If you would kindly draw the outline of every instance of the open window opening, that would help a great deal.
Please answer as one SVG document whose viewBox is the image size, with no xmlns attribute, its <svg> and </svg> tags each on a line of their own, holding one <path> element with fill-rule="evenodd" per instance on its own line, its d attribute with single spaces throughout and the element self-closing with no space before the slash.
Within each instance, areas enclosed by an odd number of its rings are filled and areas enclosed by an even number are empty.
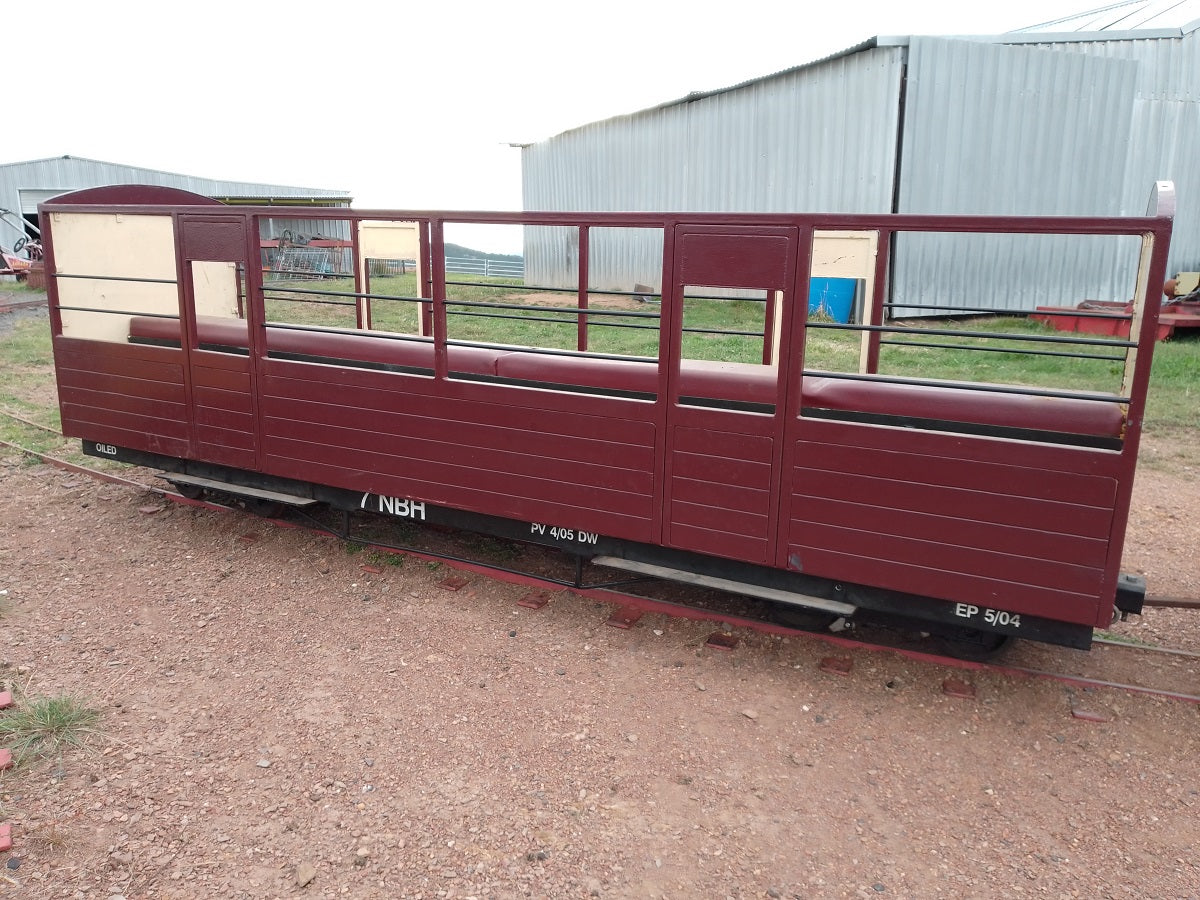
<svg viewBox="0 0 1200 900">
<path fill-rule="evenodd" d="M 873 285 L 865 292 L 861 321 L 836 322 L 810 317 L 805 335 L 804 415 L 1103 446 L 1119 448 L 1136 339 L 1129 336 L 1138 319 L 1136 278 L 1143 243 L 1135 236 L 1077 234 L 945 233 L 906 231 L 882 236 L 892 264 L 890 284 Z M 1105 295 L 1103 285 L 1121 282 L 1113 272 L 1129 273 L 1117 297 Z M 821 268 L 817 242 L 813 254 L 814 274 Z"/>
<path fill-rule="evenodd" d="M 660 333 L 662 229 L 544 225 L 490 226 L 451 223 L 446 226 L 446 314 L 451 376 L 539 389 L 562 390 L 648 400 L 657 396 Z M 491 249 L 457 257 L 467 240 Z M 522 253 L 501 253 L 519 246 Z"/>
</svg>

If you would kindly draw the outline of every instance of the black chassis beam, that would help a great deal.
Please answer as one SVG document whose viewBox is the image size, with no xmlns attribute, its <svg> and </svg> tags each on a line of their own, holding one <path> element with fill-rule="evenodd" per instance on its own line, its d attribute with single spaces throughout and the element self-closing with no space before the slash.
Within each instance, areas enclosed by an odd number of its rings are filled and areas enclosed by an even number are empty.
<svg viewBox="0 0 1200 900">
<path fill-rule="evenodd" d="M 233 495 L 237 486 L 256 487 L 313 499 L 345 512 L 363 511 L 409 522 L 433 524 L 554 548 L 579 557 L 610 556 L 708 575 L 797 594 L 795 606 L 805 607 L 804 596 L 834 600 L 884 615 L 924 623 L 928 631 L 939 632 L 939 625 L 949 637 L 966 628 L 1081 649 L 1090 649 L 1093 627 L 1025 614 L 1016 615 L 981 604 L 955 602 L 857 584 L 605 536 L 575 528 L 573 523 L 530 522 L 470 512 L 407 498 L 352 491 L 206 463 L 202 463 L 86 440 L 82 441 L 84 454 L 167 471 L 201 476 L 229 483 Z M 1143 580 L 1123 575 L 1119 599 L 1138 612 L 1145 589 Z"/>
</svg>

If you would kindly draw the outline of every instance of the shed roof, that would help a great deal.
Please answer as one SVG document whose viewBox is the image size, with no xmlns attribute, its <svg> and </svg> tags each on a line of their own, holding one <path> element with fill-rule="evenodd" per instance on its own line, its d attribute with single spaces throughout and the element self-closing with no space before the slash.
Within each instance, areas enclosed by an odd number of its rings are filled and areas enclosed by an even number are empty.
<svg viewBox="0 0 1200 900">
<path fill-rule="evenodd" d="M 352 199 L 349 191 L 204 178 L 166 171 L 67 155 L 55 157 L 0 164 L 0 179 L 18 176 L 23 169 L 39 181 L 36 186 L 53 186 L 82 178 L 89 183 L 131 182 L 136 179 L 149 183 L 183 187 L 196 193 L 221 199 L 290 202 L 320 201 L 334 203 L 349 203 Z"/>
<path fill-rule="evenodd" d="M 1200 29 L 1200 0 L 1126 0 L 1069 17 L 996 35 L 937 35 L 942 38 L 995 44 L 1052 43 L 1069 43 L 1091 41 L 1178 39 Z M 884 47 L 908 47 L 913 35 L 879 35 L 823 57 L 721 88 L 699 91 L 640 110 L 612 117 L 606 121 L 637 117 L 741 89 L 808 69 L 854 54 Z M 561 132 L 567 135 L 598 123 L 592 122 Z"/>
<path fill-rule="evenodd" d="M 1140 31 L 1147 29 L 1179 29 L 1186 33 L 1200 27 L 1200 0 L 1123 0 L 1102 7 L 1015 30 L 1013 33 L 1037 33 Z"/>
</svg>

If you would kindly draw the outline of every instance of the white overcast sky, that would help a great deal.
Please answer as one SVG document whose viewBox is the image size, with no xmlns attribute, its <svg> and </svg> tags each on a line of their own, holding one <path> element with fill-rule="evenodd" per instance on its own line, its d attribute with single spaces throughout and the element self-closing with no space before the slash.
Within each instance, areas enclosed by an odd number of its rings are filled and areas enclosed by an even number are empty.
<svg viewBox="0 0 1200 900">
<path fill-rule="evenodd" d="M 808 62 L 878 35 L 999 33 L 1101 6 L 1100 0 L 1019 0 L 939 2 L 865 0 L 686 2 L 615 0 L 425 0 L 421 3 L 347 0 L 148 2 L 46 0 L 15 6 L 4 17 L 1 163 L 67 154 L 206 177 L 347 190 L 360 208 L 520 209 L 520 151 L 506 144 L 536 141 L 574 127 Z"/>
</svg>

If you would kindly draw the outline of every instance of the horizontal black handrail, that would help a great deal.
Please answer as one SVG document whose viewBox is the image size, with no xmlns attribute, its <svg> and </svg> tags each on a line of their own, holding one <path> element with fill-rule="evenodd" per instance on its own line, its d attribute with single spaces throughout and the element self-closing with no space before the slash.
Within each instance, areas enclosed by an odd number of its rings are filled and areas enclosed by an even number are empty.
<svg viewBox="0 0 1200 900">
<path fill-rule="evenodd" d="M 373 293 L 364 293 L 349 291 L 329 291 L 300 288 L 290 288 L 286 289 L 264 285 L 264 293 L 268 291 L 276 293 L 282 292 L 308 294 L 319 296 L 327 296 L 369 299 L 394 300 L 420 302 L 433 302 L 428 298 L 424 298 L 411 296 Z M 273 299 L 290 299 L 282 297 L 274 297 Z"/>
<path fill-rule="evenodd" d="M 397 332 L 342 328 L 267 321 L 265 327 L 304 332 L 336 334 L 354 337 L 372 337 L 387 340 L 403 341 L 423 343 L 433 345 L 432 337 Z"/>
<path fill-rule="evenodd" d="M 991 352 L 1053 357 L 1072 358 L 1124 362 L 1125 356 L 1118 356 L 1098 354 L 1074 353 L 1063 351 L 995 347 L 985 347 L 962 344 L 954 344 L 912 341 L 901 341 L 882 339 L 878 343 L 895 346 Z"/>
<path fill-rule="evenodd" d="M 1065 317 L 1083 316 L 1100 319 L 1132 320 L 1132 313 L 1116 312 L 1105 312 L 1074 308 L 1060 309 L 1052 308 L 1028 310 L 1016 310 L 976 307 L 964 307 L 936 304 L 922 304 L 890 301 L 881 305 L 885 309 L 907 309 L 938 310 L 955 313 L 978 313 L 998 317 L 1022 317 L 1038 315 Z"/>
<path fill-rule="evenodd" d="M 137 317 L 168 319 L 179 320 L 179 313 L 159 313 L 135 311 L 116 309 L 108 309 L 63 305 L 59 304 L 56 308 L 61 311 L 111 314 L 116 315 L 125 315 Z"/>
<path fill-rule="evenodd" d="M 958 329 L 935 329 L 882 326 L 808 322 L 807 327 L 813 329 L 824 329 L 850 331 L 950 337 L 966 337 L 982 339 L 997 339 L 1024 342 L 1052 343 L 1068 345 L 1072 344 L 1130 348 L 1138 346 L 1136 341 L 1122 340 L 1108 340 L 1100 338 L 1076 338 L 1045 335 L 1026 335 L 1003 332 L 975 332 Z"/>
<path fill-rule="evenodd" d="M 577 322 L 569 319 L 532 316 L 508 315 L 501 313 L 478 312 L 447 310 L 447 316 L 463 316 L 513 320 L 525 322 L 542 322 L 552 324 L 576 326 Z M 628 323 L 596 321 L 589 323 L 590 327 L 602 328 L 603 327 L 636 329 L 657 331 L 659 326 Z"/>
<path fill-rule="evenodd" d="M 659 361 L 657 357 L 598 353 L 587 351 L 578 351 L 510 345 L 453 339 L 447 339 L 446 345 L 484 349 L 507 349 L 517 352 L 545 355 L 591 359 L 602 359 L 618 361 L 627 361 L 657 365 Z"/>
<path fill-rule="evenodd" d="M 446 299 L 446 305 L 487 309 L 534 310 L 541 312 L 560 312 L 566 315 L 577 317 L 582 315 L 593 316 L 606 316 L 630 318 L 651 318 L 658 319 L 662 316 L 657 312 L 643 312 L 628 310 L 615 310 L 587 307 L 562 307 L 480 301 L 454 300 Z"/>
<path fill-rule="evenodd" d="M 57 272 L 52 275 L 56 278 L 90 280 L 99 280 L 138 283 L 168 284 L 177 285 L 178 281 L 174 279 L 162 279 L 120 276 L 98 275 L 88 275 Z"/>
</svg>

